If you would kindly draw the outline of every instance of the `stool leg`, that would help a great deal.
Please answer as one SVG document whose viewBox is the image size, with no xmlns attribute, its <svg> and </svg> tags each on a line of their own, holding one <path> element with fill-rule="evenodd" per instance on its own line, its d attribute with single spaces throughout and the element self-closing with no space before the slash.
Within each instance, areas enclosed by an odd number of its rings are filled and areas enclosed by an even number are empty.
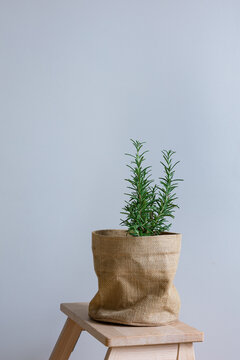
<svg viewBox="0 0 240 360">
<path fill-rule="evenodd" d="M 177 360 L 195 360 L 195 356 L 193 344 L 191 343 L 180 343 L 179 346 L 178 351 L 178 355 Z"/>
<path fill-rule="evenodd" d="M 163 360 L 161 359 L 170 360 L 177 360 L 178 352 L 178 344 L 172 344 L 170 345 L 149 345 L 129 346 L 117 347 L 109 348 L 105 356 L 105 360 L 153 360 L 151 359 L 158 360 Z"/>
<path fill-rule="evenodd" d="M 82 330 L 82 328 L 69 318 L 66 321 L 64 326 L 54 348 L 50 357 L 49 360 L 68 360 L 78 340 Z"/>
</svg>

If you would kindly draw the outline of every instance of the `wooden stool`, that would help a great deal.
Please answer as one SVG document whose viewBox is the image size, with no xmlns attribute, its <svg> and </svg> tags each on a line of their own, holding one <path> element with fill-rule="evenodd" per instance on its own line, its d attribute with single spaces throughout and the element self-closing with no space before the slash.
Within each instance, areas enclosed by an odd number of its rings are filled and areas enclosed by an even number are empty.
<svg viewBox="0 0 240 360">
<path fill-rule="evenodd" d="M 68 360 L 74 348 L 82 331 L 85 330 L 106 346 L 109 347 L 104 360 L 154 360 L 195 360 L 193 342 L 199 342 L 203 341 L 203 333 L 179 321 L 171 324 L 157 327 L 135 327 L 122 325 L 102 323 L 91 320 L 88 316 L 88 303 L 63 303 L 60 308 L 62 312 L 68 316 L 68 317 L 52 353 L 49 360 Z"/>
</svg>

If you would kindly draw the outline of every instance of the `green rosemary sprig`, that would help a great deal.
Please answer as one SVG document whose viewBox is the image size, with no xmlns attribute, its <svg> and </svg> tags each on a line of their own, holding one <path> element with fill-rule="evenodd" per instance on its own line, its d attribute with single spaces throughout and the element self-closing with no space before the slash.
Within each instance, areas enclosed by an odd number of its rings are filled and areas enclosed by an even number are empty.
<svg viewBox="0 0 240 360">
<path fill-rule="evenodd" d="M 126 215 L 126 220 L 121 220 L 121 225 L 127 226 L 129 234 L 137 236 L 151 235 L 151 227 L 150 225 L 151 215 L 153 211 L 154 198 L 156 189 L 153 191 L 150 184 L 154 181 L 150 179 L 151 175 L 151 166 L 143 167 L 143 163 L 145 159 L 144 155 L 148 152 L 148 150 L 141 152 L 144 143 L 142 142 L 131 140 L 136 150 L 136 155 L 129 154 L 125 154 L 133 159 L 129 165 L 127 165 L 130 169 L 131 175 L 131 179 L 124 179 L 130 184 L 126 187 L 132 192 L 124 194 L 130 197 L 123 209 L 124 211 L 120 213 Z"/>
<path fill-rule="evenodd" d="M 159 178 L 161 186 L 157 186 L 158 190 L 158 197 L 156 201 L 157 205 L 155 210 L 156 210 L 157 215 L 156 219 L 158 224 L 157 227 L 157 233 L 161 232 L 168 231 L 172 225 L 167 218 L 174 218 L 175 208 L 180 208 L 175 202 L 178 198 L 174 192 L 178 185 L 178 181 L 184 181 L 181 179 L 174 179 L 175 169 L 174 171 L 175 166 L 180 162 L 178 161 L 173 164 L 172 158 L 175 152 L 171 150 L 167 151 L 166 149 L 162 151 L 164 162 L 160 162 L 164 169 L 164 177 Z"/>
</svg>

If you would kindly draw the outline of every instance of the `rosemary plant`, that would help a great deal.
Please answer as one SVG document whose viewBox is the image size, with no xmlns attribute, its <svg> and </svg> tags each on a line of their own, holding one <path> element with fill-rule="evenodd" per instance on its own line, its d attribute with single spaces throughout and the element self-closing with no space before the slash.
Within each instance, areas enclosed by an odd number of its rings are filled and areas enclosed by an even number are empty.
<svg viewBox="0 0 240 360">
<path fill-rule="evenodd" d="M 177 198 L 175 190 L 182 179 L 174 179 L 175 167 L 180 161 L 173 163 L 173 156 L 175 152 L 171 150 L 162 150 L 163 160 L 160 162 L 163 167 L 164 173 L 162 177 L 159 177 L 159 184 L 152 185 L 154 181 L 151 177 L 151 166 L 144 166 L 145 156 L 148 150 L 142 152 L 143 142 L 131 140 L 135 148 L 135 154 L 125 154 L 131 158 L 131 162 L 127 166 L 129 167 L 131 175 L 130 179 L 125 179 L 128 184 L 129 193 L 124 193 L 130 198 L 124 202 L 126 203 L 121 214 L 125 214 L 126 218 L 121 220 L 121 225 L 126 226 L 130 235 L 137 236 L 150 236 L 157 235 L 169 230 L 172 225 L 168 218 L 173 219 L 175 210 L 178 206 L 175 202 Z"/>
</svg>

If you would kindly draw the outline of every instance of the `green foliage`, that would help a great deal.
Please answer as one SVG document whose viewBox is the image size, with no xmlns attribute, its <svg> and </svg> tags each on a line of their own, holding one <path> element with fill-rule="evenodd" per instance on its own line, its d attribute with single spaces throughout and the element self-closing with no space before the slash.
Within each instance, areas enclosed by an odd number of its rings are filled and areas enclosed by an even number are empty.
<svg viewBox="0 0 240 360">
<path fill-rule="evenodd" d="M 174 179 L 175 167 L 180 161 L 173 163 L 173 156 L 175 152 L 171 150 L 162 150 L 163 161 L 160 162 L 163 167 L 164 172 L 163 177 L 159 177 L 160 183 L 159 185 L 152 185 L 154 181 L 151 178 L 151 166 L 144 167 L 145 155 L 149 150 L 142 151 L 142 149 L 144 142 L 135 141 L 131 139 L 136 151 L 135 155 L 129 154 L 125 154 L 132 158 L 129 166 L 131 176 L 130 179 L 125 179 L 128 184 L 129 193 L 124 193 L 130 198 L 125 201 L 126 204 L 121 213 L 125 215 L 126 219 L 121 219 L 121 225 L 126 226 L 130 235 L 137 236 L 147 236 L 158 235 L 170 229 L 171 225 L 168 218 L 173 219 L 175 210 L 179 206 L 174 203 L 177 198 L 175 190 L 182 179 Z"/>
</svg>

